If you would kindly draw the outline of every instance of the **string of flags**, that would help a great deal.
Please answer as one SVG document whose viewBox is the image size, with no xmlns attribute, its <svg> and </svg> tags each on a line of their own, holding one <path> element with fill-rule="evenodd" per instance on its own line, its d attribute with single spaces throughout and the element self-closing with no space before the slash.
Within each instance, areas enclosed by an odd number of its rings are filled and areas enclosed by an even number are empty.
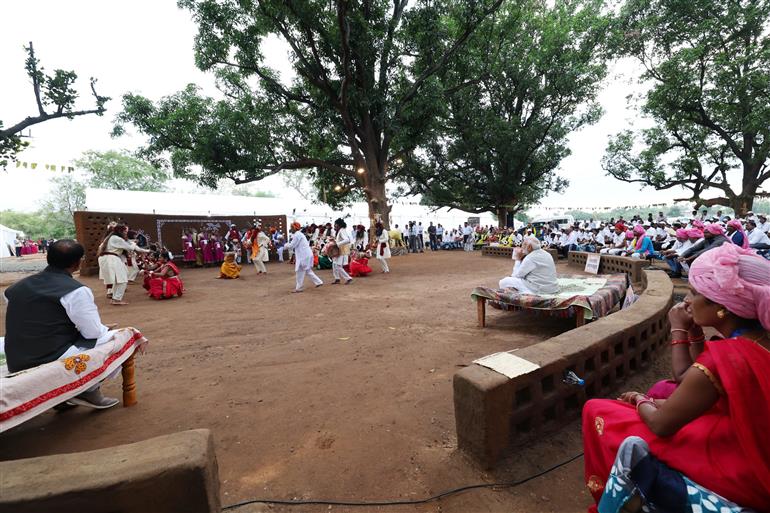
<svg viewBox="0 0 770 513">
<path fill-rule="evenodd" d="M 60 165 L 52 164 L 43 164 L 41 168 L 51 171 L 61 171 L 74 172 L 75 168 L 71 166 Z M 37 169 L 40 163 L 34 162 L 29 162 L 16 160 L 16 168 L 32 169 L 33 170 Z"/>
</svg>

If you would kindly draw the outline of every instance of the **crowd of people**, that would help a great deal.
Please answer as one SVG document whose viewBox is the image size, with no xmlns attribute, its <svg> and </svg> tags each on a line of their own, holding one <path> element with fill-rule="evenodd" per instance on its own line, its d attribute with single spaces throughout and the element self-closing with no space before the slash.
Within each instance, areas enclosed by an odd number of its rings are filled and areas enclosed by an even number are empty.
<svg viewBox="0 0 770 513">
<path fill-rule="evenodd" d="M 54 240 L 42 238 L 37 240 L 16 236 L 13 249 L 9 247 L 9 252 L 19 258 L 26 255 L 42 253 L 46 253 L 48 246 L 54 242 Z"/>
</svg>

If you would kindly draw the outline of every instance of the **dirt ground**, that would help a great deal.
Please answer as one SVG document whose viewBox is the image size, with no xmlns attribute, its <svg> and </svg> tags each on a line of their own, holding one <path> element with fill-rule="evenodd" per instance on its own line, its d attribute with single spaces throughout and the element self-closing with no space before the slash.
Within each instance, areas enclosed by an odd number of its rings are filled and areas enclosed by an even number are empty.
<svg viewBox="0 0 770 513">
<path fill-rule="evenodd" d="M 378 264 L 373 262 L 374 273 L 347 286 L 330 284 L 332 271 L 320 271 L 325 286 L 293 295 L 293 265 L 270 263 L 267 276 L 257 276 L 253 267 L 245 267 L 242 281 L 215 280 L 217 269 L 187 269 L 181 272 L 188 292 L 181 298 L 160 302 L 146 298 L 140 285 L 130 286 L 126 298 L 131 304 L 124 307 L 109 306 L 96 277 L 81 279 L 95 291 L 104 322 L 138 327 L 150 341 L 147 354 L 137 360 L 138 406 L 98 412 L 80 407 L 63 413 L 46 413 L 0 436 L 0 460 L 97 449 L 188 429 L 207 428 L 214 434 L 224 506 L 253 498 L 371 500 L 423 498 L 465 484 L 521 479 L 582 452 L 579 422 L 526 447 L 492 473 L 482 471 L 456 449 L 451 380 L 457 370 L 480 356 L 533 344 L 572 328 L 572 322 L 488 309 L 488 328 L 476 328 L 476 311 L 469 294 L 474 285 L 493 285 L 512 268 L 509 260 L 453 251 L 392 258 L 390 275 L 380 274 Z M 590 499 L 583 485 L 582 458 L 545 476 L 513 489 L 471 491 L 425 505 L 366 508 L 391 512 L 584 512 Z M 301 512 L 327 510 L 326 506 L 270 506 L 259 504 L 233 509 L 242 513 L 258 511 Z M 665 359 L 628 385 L 640 389 L 665 373 L 668 364 Z M 119 379 L 102 387 L 107 395 L 120 396 Z M 3 287 L 22 274 L 3 274 L 0 283 Z M 334 511 L 358 511 L 363 508 L 333 507 Z"/>
</svg>

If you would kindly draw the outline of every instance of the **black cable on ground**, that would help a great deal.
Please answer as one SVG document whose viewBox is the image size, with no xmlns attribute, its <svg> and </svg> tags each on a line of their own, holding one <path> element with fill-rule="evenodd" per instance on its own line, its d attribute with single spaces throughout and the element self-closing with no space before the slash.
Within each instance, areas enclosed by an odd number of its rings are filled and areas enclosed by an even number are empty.
<svg viewBox="0 0 770 513">
<path fill-rule="evenodd" d="M 424 499 L 377 501 L 359 501 L 298 499 L 294 500 L 266 499 L 253 499 L 222 507 L 222 511 L 251 504 L 260 503 L 287 505 L 321 505 L 344 506 L 358 506 L 362 507 L 379 506 L 417 505 L 435 501 L 448 496 L 458 494 L 470 490 L 484 488 L 510 488 L 518 486 L 549 473 L 574 461 L 583 456 L 582 452 L 564 461 L 559 463 L 540 472 L 523 479 L 516 481 L 493 483 L 483 483 L 464 486 L 448 490 Z"/>
</svg>

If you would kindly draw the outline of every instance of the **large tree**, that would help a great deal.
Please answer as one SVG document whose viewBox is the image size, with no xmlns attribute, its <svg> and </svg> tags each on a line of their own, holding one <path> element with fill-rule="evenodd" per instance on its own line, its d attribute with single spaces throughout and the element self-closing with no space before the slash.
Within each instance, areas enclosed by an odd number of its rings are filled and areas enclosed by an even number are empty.
<svg viewBox="0 0 770 513">
<path fill-rule="evenodd" d="M 91 91 L 94 97 L 95 107 L 90 109 L 74 109 L 78 94 L 73 87 L 78 75 L 72 70 L 55 69 L 53 74 L 47 74 L 36 57 L 32 42 L 25 49 L 28 55 L 25 64 L 26 72 L 30 79 L 38 111 L 37 114 L 31 115 L 5 129 L 2 119 L 0 122 L 0 166 L 6 166 L 9 159 L 15 158 L 16 154 L 26 146 L 20 135 L 23 130 L 31 126 L 54 119 L 63 118 L 72 119 L 78 116 L 93 114 L 101 116 L 106 110 L 105 105 L 110 98 L 98 94 L 96 90 L 96 79 L 92 77 L 90 81 Z"/>
<path fill-rule="evenodd" d="M 620 54 L 632 56 L 645 67 L 641 79 L 652 86 L 643 96 L 642 113 L 654 122 L 653 128 L 621 132 L 609 144 L 603 162 L 604 169 L 614 177 L 627 182 L 639 183 L 661 189 L 684 187 L 692 194 L 687 199 L 704 206 L 722 205 L 731 207 L 740 215 L 751 209 L 755 197 L 769 196 L 761 187 L 770 177 L 770 5 L 770 0 L 737 0 L 724 2 L 715 0 L 627 0 L 616 19 L 615 41 Z M 714 189 L 719 196 L 705 198 Z"/>
<path fill-rule="evenodd" d="M 558 0 L 549 5 L 538 0 L 525 0 L 515 3 L 508 3 L 478 29 L 444 78 L 450 83 L 458 83 L 460 77 L 480 77 L 471 83 L 451 91 L 443 129 L 435 132 L 436 138 L 426 149 L 424 158 L 414 163 L 412 192 L 422 193 L 426 203 L 476 212 L 490 211 L 496 213 L 501 227 L 505 225 L 509 213 L 514 214 L 536 202 L 548 192 L 562 190 L 568 182 L 555 174 L 561 160 L 569 154 L 567 137 L 573 131 L 598 119 L 601 110 L 594 100 L 606 71 L 602 50 L 608 20 L 601 14 L 602 2 L 595 0 L 576 1 Z"/>
<path fill-rule="evenodd" d="M 160 191 L 164 190 L 169 177 L 165 170 L 159 169 L 144 161 L 124 152 L 111 150 L 106 152 L 86 151 L 81 158 L 75 161 L 76 165 L 88 172 L 87 184 L 91 187 L 97 188 L 136 191 Z"/>
<path fill-rule="evenodd" d="M 411 153 L 434 127 L 434 115 L 441 109 L 444 93 L 439 76 L 478 26 L 503 0 L 457 0 L 419 1 L 410 6 L 408 0 L 180 0 L 179 5 L 190 10 L 200 29 L 195 41 L 196 62 L 201 70 L 215 72 L 224 99 L 205 98 L 194 85 L 155 103 L 138 95 L 125 94 L 119 123 L 132 123 L 150 139 L 144 154 L 161 162 L 167 154 L 176 175 L 193 176 L 208 186 L 225 177 L 239 184 L 254 181 L 286 169 L 308 169 L 326 201 L 334 206 L 356 194 L 368 200 L 371 218 L 380 217 L 388 223 L 387 182 L 399 176 L 399 161 Z M 265 64 L 265 41 L 274 35 L 289 45 L 294 78 L 290 85 Z"/>
</svg>

